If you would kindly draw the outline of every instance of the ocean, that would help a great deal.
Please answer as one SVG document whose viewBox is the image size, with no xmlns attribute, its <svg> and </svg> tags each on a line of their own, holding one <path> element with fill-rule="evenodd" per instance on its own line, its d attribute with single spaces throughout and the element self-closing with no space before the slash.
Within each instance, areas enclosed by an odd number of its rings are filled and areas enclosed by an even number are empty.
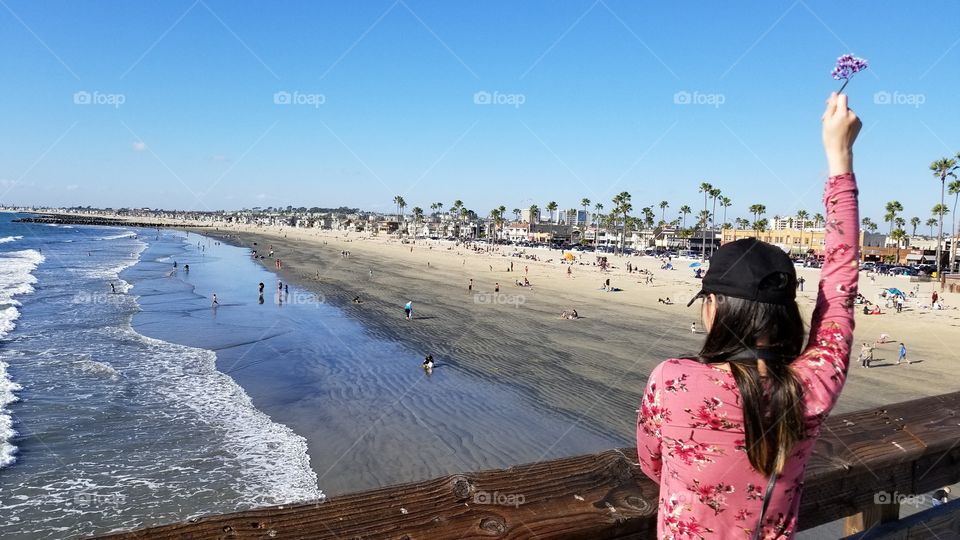
<svg viewBox="0 0 960 540">
<path fill-rule="evenodd" d="M 193 515 L 323 497 L 307 457 L 305 440 L 253 407 L 249 397 L 231 378 L 216 369 L 214 352 L 148 337 L 133 328 L 132 321 L 141 308 L 126 275 L 141 258 L 167 268 L 166 259 L 183 249 L 182 235 L 164 231 L 149 248 L 142 230 L 12 223 L 13 214 L 0 215 L 0 407 L 0 538 L 65 538 L 179 520 Z M 165 291 L 154 283 L 150 292 L 186 307 L 207 303 L 179 279 L 165 279 Z"/>
<path fill-rule="evenodd" d="M 458 472 L 494 468 L 629 445 L 629 438 L 600 432 L 581 420 L 541 406 L 510 385 L 468 374 L 453 362 L 441 359 L 431 375 L 420 369 L 423 352 L 386 339 L 314 292 L 284 283 L 252 259 L 248 250 L 184 231 L 13 223 L 15 215 L 0 214 L 0 538 L 72 538 L 186 520 L 198 516 L 301 501 Z"/>
</svg>

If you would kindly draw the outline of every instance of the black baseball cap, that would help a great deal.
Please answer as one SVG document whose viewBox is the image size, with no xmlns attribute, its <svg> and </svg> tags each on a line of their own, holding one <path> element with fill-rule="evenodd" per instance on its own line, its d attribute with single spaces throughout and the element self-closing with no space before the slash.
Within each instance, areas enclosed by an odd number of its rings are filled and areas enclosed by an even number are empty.
<svg viewBox="0 0 960 540">
<path fill-rule="evenodd" d="M 788 304 L 795 301 L 797 282 L 796 273 L 793 263 L 783 250 L 771 244 L 752 238 L 746 238 L 725 244 L 718 249 L 710 259 L 710 266 L 703 278 L 701 291 L 690 300 L 688 307 L 697 299 L 712 293 L 749 300 L 774 304 Z"/>
</svg>

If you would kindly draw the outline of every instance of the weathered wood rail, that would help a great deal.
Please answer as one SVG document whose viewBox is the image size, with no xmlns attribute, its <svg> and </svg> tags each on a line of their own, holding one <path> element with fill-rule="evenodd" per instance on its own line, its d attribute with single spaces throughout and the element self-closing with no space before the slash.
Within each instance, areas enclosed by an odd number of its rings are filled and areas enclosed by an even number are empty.
<svg viewBox="0 0 960 540">
<path fill-rule="evenodd" d="M 658 487 L 636 467 L 635 449 L 628 448 L 513 467 L 509 469 L 468 473 L 333 497 L 323 502 L 263 508 L 118 534 L 104 538 L 120 539 L 295 538 L 326 539 L 489 539 L 494 538 L 643 539 L 655 537 Z M 960 480 L 960 391 L 832 417 L 828 421 L 807 470 L 799 521 L 802 530 L 846 517 L 846 534 L 860 533 L 856 538 L 950 538 L 960 537 L 960 507 L 952 503 L 900 521 L 897 496 L 926 493 Z M 886 493 L 892 504 L 875 504 Z"/>
</svg>

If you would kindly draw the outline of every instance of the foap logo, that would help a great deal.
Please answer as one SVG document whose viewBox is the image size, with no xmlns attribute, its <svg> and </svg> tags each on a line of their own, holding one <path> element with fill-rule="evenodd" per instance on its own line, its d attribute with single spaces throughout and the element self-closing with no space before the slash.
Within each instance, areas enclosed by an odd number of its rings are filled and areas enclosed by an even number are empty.
<svg viewBox="0 0 960 540">
<path fill-rule="evenodd" d="M 125 94 L 117 93 L 105 93 L 98 91 L 88 91 L 82 90 L 73 93 L 73 103 L 76 105 L 102 105 L 111 106 L 118 108 L 125 103 L 126 99 Z"/>
<path fill-rule="evenodd" d="M 474 293 L 474 304 L 480 304 L 503 305 L 511 305 L 518 308 L 525 303 L 525 296 L 523 295 L 499 293 Z"/>
<path fill-rule="evenodd" d="M 720 93 L 704 93 L 696 90 L 691 92 L 686 90 L 680 90 L 673 95 L 673 103 L 676 105 L 703 105 L 718 108 L 725 103 L 726 99 L 724 94 Z"/>
<path fill-rule="evenodd" d="M 77 292 L 72 299 L 72 303 L 77 304 L 100 305 L 120 305 L 123 301 L 125 295 L 112 293 L 105 293 Z"/>
<path fill-rule="evenodd" d="M 879 91 L 874 94 L 873 100 L 876 105 L 904 105 L 918 108 L 925 103 L 925 94 L 919 93 L 902 93 L 898 91 L 891 92 L 887 91 Z"/>
<path fill-rule="evenodd" d="M 924 496 L 918 495 L 902 494 L 896 491 L 892 493 L 882 491 L 875 493 L 874 504 L 888 504 L 909 505 L 917 507 L 924 507 L 925 503 Z"/>
<path fill-rule="evenodd" d="M 289 92 L 281 89 L 273 94 L 273 103 L 276 105 L 300 105 L 311 106 L 317 109 L 326 102 L 325 94 L 319 93 L 306 93 L 298 91 Z"/>
<path fill-rule="evenodd" d="M 474 105 L 503 105 L 512 106 L 518 108 L 525 103 L 526 99 L 524 94 L 518 93 L 502 93 L 498 91 L 488 92 L 490 91 L 479 91 L 474 93 L 473 98 Z"/>
<path fill-rule="evenodd" d="M 326 303 L 324 295 L 303 291 L 296 291 L 291 293 L 284 293 L 277 296 L 276 303 L 280 304 L 295 305 L 318 305 Z"/>
<path fill-rule="evenodd" d="M 82 492 L 74 495 L 74 502 L 78 507 L 110 506 L 117 507 L 125 504 L 126 500 L 125 496 L 121 494 L 107 494 Z"/>
<path fill-rule="evenodd" d="M 525 496 L 522 494 L 508 494 L 495 491 L 493 493 L 482 491 L 477 491 L 473 497 L 474 503 L 480 505 L 488 505 L 511 506 L 517 508 L 525 503 Z"/>
</svg>

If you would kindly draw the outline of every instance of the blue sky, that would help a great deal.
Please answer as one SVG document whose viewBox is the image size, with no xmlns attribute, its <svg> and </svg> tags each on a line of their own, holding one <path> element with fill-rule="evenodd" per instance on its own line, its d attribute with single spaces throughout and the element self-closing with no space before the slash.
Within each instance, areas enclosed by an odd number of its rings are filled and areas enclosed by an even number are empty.
<svg viewBox="0 0 960 540">
<path fill-rule="evenodd" d="M 645 3 L 614 0 L 554 2 L 367 1 L 359 2 L 229 2 L 223 1 L 89 2 L 0 0 L 0 37 L 3 98 L 0 102 L 0 202 L 18 204 L 141 206 L 204 210 L 265 206 L 351 206 L 388 211 L 399 193 L 413 206 L 460 199 L 480 214 L 502 204 L 509 209 L 556 200 L 563 207 L 577 206 L 583 196 L 607 205 L 618 191 L 630 191 L 635 209 L 667 199 L 672 215 L 682 204 L 703 205 L 696 186 L 708 180 L 734 200 L 727 219 L 746 215 L 749 204 L 765 203 L 769 215 L 818 210 L 825 165 L 819 142 L 819 117 L 826 94 L 840 86 L 828 76 L 836 56 L 849 52 L 868 58 L 872 66 L 848 86 L 851 102 L 865 122 L 856 155 L 863 212 L 880 222 L 883 202 L 897 198 L 908 216 L 929 217 L 940 191 L 927 168 L 931 160 L 960 152 L 960 109 L 956 102 L 960 62 L 960 35 L 943 29 L 960 16 L 958 2 L 758 2 L 740 7 L 722 2 Z"/>
</svg>

